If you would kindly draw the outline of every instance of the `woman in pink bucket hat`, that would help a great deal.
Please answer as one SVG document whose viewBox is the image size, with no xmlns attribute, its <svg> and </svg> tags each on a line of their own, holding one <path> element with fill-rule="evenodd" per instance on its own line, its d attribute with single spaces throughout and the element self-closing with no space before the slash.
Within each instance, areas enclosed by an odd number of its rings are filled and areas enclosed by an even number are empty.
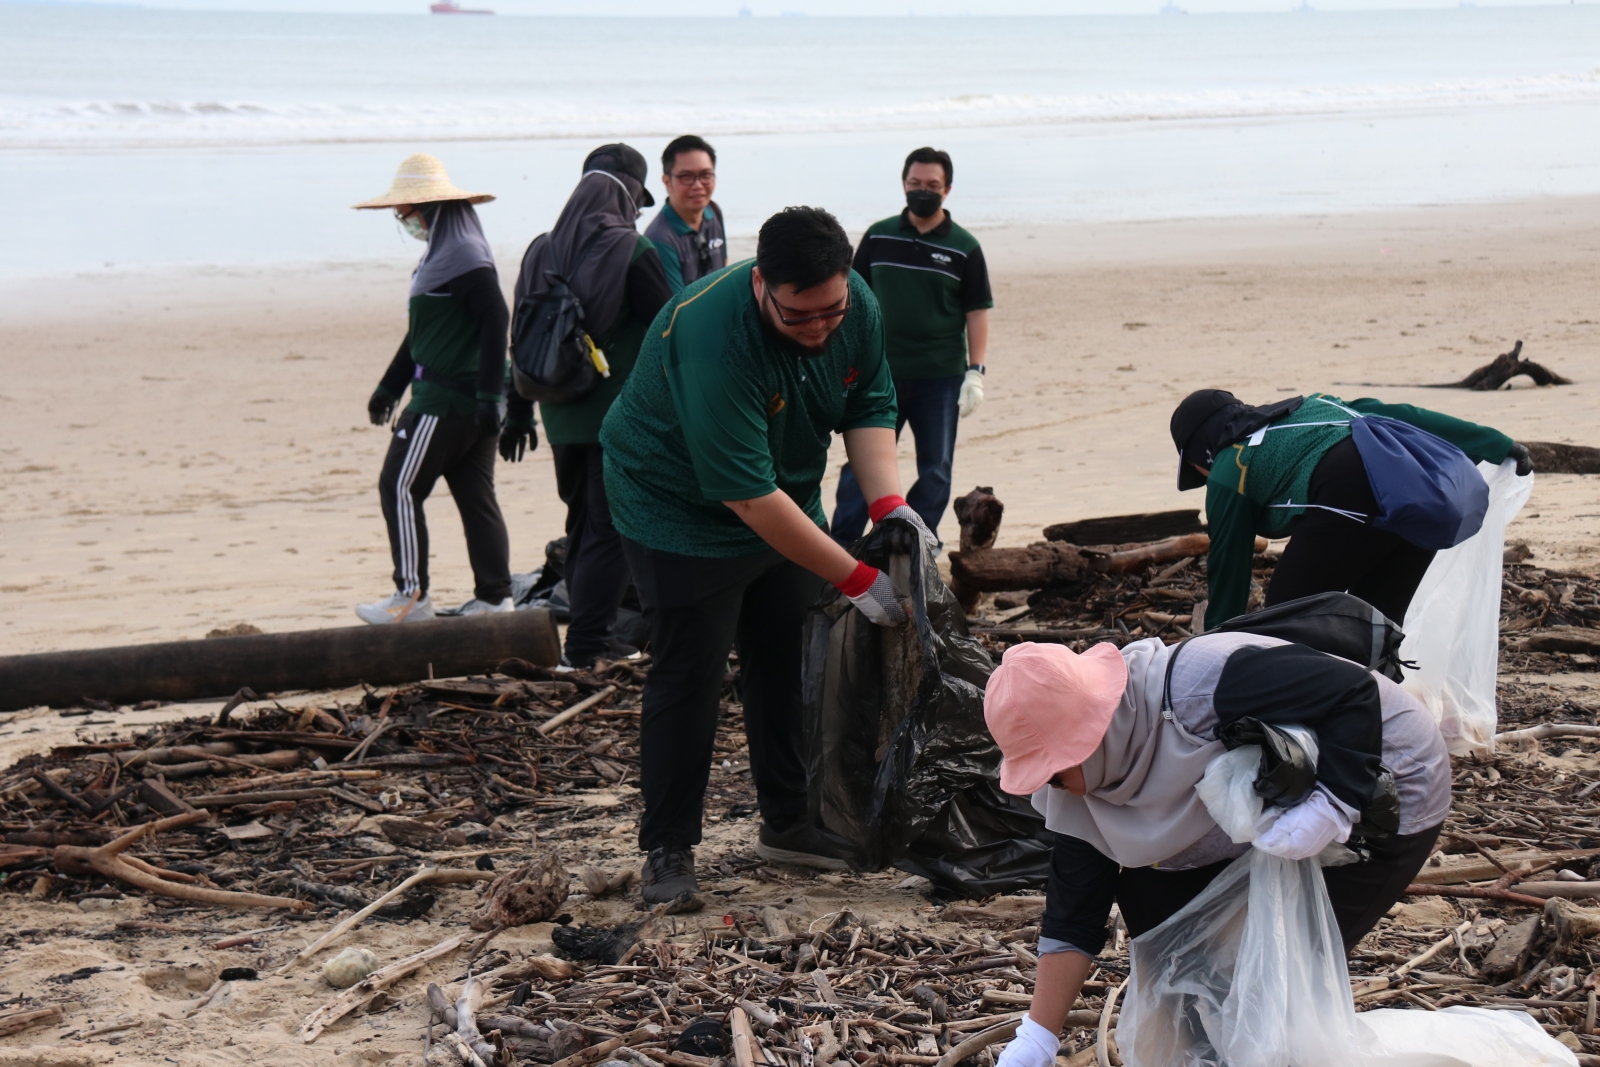
<svg viewBox="0 0 1600 1067">
<path fill-rule="evenodd" d="M 1002 752 L 1001 788 L 1030 798 L 1055 836 L 1033 1002 L 996 1067 L 1053 1067 L 1065 1019 L 1105 942 L 1113 901 L 1134 938 L 1174 916 L 1251 845 L 1235 842 L 1215 823 L 1194 789 L 1208 764 L 1245 733 L 1299 725 L 1317 737 L 1316 767 L 1304 767 L 1295 791 L 1274 796 L 1258 777 L 1256 791 L 1286 809 L 1254 846 L 1294 859 L 1316 856 L 1330 843 L 1355 839 L 1360 861 L 1323 869 L 1328 895 L 1348 952 L 1401 895 L 1431 853 L 1450 805 L 1450 775 L 1447 748 L 1429 711 L 1393 682 L 1353 663 L 1275 638 L 1224 631 L 1168 647 L 1158 639 L 1093 646 L 1080 654 L 1060 644 L 1023 643 L 1007 650 L 985 689 L 985 719 Z"/>
</svg>

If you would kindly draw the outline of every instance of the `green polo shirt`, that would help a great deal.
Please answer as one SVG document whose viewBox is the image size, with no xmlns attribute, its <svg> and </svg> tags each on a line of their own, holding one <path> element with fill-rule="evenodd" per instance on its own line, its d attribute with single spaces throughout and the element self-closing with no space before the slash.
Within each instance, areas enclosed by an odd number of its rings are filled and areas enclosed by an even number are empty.
<svg viewBox="0 0 1600 1067">
<path fill-rule="evenodd" d="M 422 366 L 461 381 L 470 388 L 476 377 L 480 358 L 480 327 L 462 301 L 447 292 L 411 296 L 408 306 L 408 336 L 411 358 Z M 411 382 L 411 399 L 406 409 L 426 415 L 441 416 L 474 413 L 475 396 L 432 381 L 418 379 Z"/>
<path fill-rule="evenodd" d="M 978 241 L 947 214 L 943 222 L 925 235 L 917 232 L 907 211 L 870 226 L 858 247 L 853 267 L 871 287 L 882 309 L 888 357 L 893 377 L 912 379 L 959 376 L 967 370 L 966 313 L 994 306 L 985 259 Z"/>
<path fill-rule="evenodd" d="M 860 277 L 850 276 L 851 309 L 819 355 L 802 356 L 781 345 L 764 329 L 751 284 L 752 259 L 730 266 L 689 286 L 665 305 L 649 328 L 637 365 L 602 427 L 606 490 L 615 526 L 624 536 L 655 550 L 699 557 L 724 558 L 766 551 L 767 544 L 722 502 L 786 492 L 819 527 L 826 528 L 820 486 L 833 433 L 864 427 L 895 427 L 895 392 L 885 356 L 882 318 L 875 298 Z"/>
<path fill-rule="evenodd" d="M 1410 423 L 1459 447 L 1473 462 L 1503 463 L 1513 443 L 1511 438 L 1496 430 L 1412 405 L 1392 405 L 1368 398 L 1345 402 L 1329 394 L 1312 393 L 1297 410 L 1273 423 L 1266 431 L 1224 448 L 1215 458 L 1207 481 L 1206 510 L 1209 536 L 1207 630 L 1246 611 L 1257 535 L 1278 539 L 1291 534 L 1296 520 L 1305 513 L 1312 473 L 1327 451 L 1352 435 L 1343 406 L 1364 415 L 1379 415 Z M 1323 396 L 1333 403 L 1318 402 Z"/>
</svg>

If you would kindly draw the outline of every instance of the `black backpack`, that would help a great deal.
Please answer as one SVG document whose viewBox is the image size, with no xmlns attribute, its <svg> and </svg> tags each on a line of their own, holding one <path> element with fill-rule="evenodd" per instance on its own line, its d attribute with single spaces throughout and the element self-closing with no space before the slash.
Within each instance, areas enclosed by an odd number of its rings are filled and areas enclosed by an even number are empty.
<svg viewBox="0 0 1600 1067">
<path fill-rule="evenodd" d="M 1401 661 L 1399 649 L 1405 635 L 1398 625 L 1364 600 L 1345 592 L 1326 592 L 1289 601 L 1230 619 L 1209 632 L 1243 632 L 1282 639 L 1351 661 L 1382 674 L 1397 683 L 1404 681 L 1402 667 L 1416 667 Z"/>
<path fill-rule="evenodd" d="M 583 306 L 563 275 L 548 270 L 544 275 L 548 288 L 522 297 L 515 307 L 511 335 L 511 355 L 513 383 L 521 397 L 546 403 L 572 403 L 594 390 L 602 377 L 609 377 L 609 369 L 602 370 L 603 356 L 584 327 Z M 597 231 L 579 252 L 576 264 L 581 264 L 602 231 Z"/>
</svg>

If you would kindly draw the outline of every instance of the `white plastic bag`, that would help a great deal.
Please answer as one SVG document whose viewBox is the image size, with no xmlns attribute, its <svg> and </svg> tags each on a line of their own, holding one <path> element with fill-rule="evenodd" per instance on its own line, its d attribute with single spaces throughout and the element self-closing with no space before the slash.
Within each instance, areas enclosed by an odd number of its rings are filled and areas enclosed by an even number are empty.
<svg viewBox="0 0 1600 1067">
<path fill-rule="evenodd" d="M 1387 1009 L 1372 1010 L 1356 1016 L 1363 1043 L 1362 1056 L 1354 1062 L 1361 1067 L 1575 1067 L 1577 1061 L 1574 1053 L 1552 1038 L 1524 1011 L 1502 1011 L 1454 1006 L 1434 1012 Z"/>
<path fill-rule="evenodd" d="M 1490 751 L 1497 726 L 1495 688 L 1498 659 L 1498 639 L 1505 527 L 1530 497 L 1534 477 L 1515 475 L 1515 461 L 1507 460 L 1498 467 L 1479 463 L 1490 490 L 1489 508 L 1480 531 L 1468 540 L 1436 555 L 1410 604 L 1402 627 L 1407 635 L 1401 647 L 1402 658 L 1419 664 L 1416 671 L 1407 670 L 1403 687 L 1422 701 L 1436 717 L 1452 756 Z"/>
</svg>

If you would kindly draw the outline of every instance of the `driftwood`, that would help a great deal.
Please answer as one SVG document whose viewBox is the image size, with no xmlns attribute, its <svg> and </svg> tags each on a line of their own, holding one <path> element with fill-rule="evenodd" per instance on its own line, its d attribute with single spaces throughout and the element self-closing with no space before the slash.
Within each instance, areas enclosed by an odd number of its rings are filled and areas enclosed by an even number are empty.
<svg viewBox="0 0 1600 1067">
<path fill-rule="evenodd" d="M 1600 654 L 1600 631 L 1572 626 L 1553 626 L 1515 641 L 1510 645 L 1515 650 L 1525 652 Z"/>
<path fill-rule="evenodd" d="M 993 493 L 992 487 L 977 487 L 954 503 L 954 513 L 960 525 L 959 551 L 963 554 L 991 549 L 996 541 L 1005 506 Z M 965 582 L 952 568 L 951 589 L 965 612 L 970 614 L 976 607 L 981 591 Z"/>
<path fill-rule="evenodd" d="M 153 867 L 135 858 L 121 855 L 126 849 L 150 833 L 203 821 L 209 816 L 202 812 L 182 814 L 140 825 L 105 845 L 92 848 L 68 845 L 57 846 L 54 853 L 54 863 L 57 870 L 66 874 L 83 874 L 92 872 L 136 886 L 149 892 L 195 902 L 235 908 L 287 908 L 304 911 L 312 906 L 306 902 L 284 897 L 227 891 L 193 884 L 194 877 Z"/>
<path fill-rule="evenodd" d="M 377 993 L 432 961 L 459 949 L 465 940 L 465 935 L 456 935 L 437 944 L 371 973 L 365 978 L 312 1013 L 304 1021 L 298 1036 L 307 1043 L 311 1043 L 330 1025 L 367 1002 Z"/>
<path fill-rule="evenodd" d="M 1572 384 L 1571 380 L 1553 372 L 1539 364 L 1521 358 L 1523 342 L 1518 340 L 1511 351 L 1500 355 L 1490 363 L 1476 369 L 1459 382 L 1449 383 L 1441 387 L 1470 389 L 1477 391 L 1490 391 L 1499 389 L 1512 378 L 1522 375 L 1530 377 L 1537 386 L 1562 385 Z"/>
<path fill-rule="evenodd" d="M 63 1010 L 58 1006 L 53 1005 L 41 1008 L 29 1008 L 0 1012 L 0 1036 L 14 1034 L 37 1025 L 50 1025 L 58 1023 L 63 1019 Z"/>
<path fill-rule="evenodd" d="M 1496 745 L 1509 742 L 1532 741 L 1568 737 L 1600 737 L 1600 726 L 1584 724 L 1548 723 L 1532 727 L 1499 733 L 1494 738 Z"/>
<path fill-rule="evenodd" d="M 547 734 L 556 728 L 575 718 L 583 712 L 602 703 L 616 692 L 617 687 L 613 685 L 607 687 L 556 715 L 538 727 L 538 733 Z"/>
<path fill-rule="evenodd" d="M 1542 474 L 1600 474 L 1600 448 L 1549 442 L 1521 442 L 1529 453 L 1530 460 L 1535 471 Z"/>
<path fill-rule="evenodd" d="M 952 575 L 971 588 L 983 591 L 1023 590 L 1082 580 L 1098 573 L 1131 573 L 1157 564 L 1205 554 L 1209 548 L 1209 537 L 1201 532 L 1125 550 L 1108 552 L 1083 549 L 1076 545 L 1064 542 L 1046 542 L 1025 547 L 951 553 Z"/>
<path fill-rule="evenodd" d="M 1101 517 L 1047 526 L 1043 532 L 1047 541 L 1061 541 L 1082 545 L 1100 545 L 1158 541 L 1185 535 L 1204 532 L 1205 528 L 1200 522 L 1198 509 L 1182 509 L 1162 512 Z"/>
<path fill-rule="evenodd" d="M 441 619 L 396 626 L 361 626 L 86 650 L 0 657 L 0 711 L 43 705 L 70 706 L 88 695 L 114 703 L 158 699 L 174 701 L 236 693 L 246 683 L 260 691 L 337 688 L 363 682 L 380 684 L 485 671 L 513 655 L 553 667 L 561 660 L 555 620 L 542 608 L 505 613 Z"/>
</svg>

